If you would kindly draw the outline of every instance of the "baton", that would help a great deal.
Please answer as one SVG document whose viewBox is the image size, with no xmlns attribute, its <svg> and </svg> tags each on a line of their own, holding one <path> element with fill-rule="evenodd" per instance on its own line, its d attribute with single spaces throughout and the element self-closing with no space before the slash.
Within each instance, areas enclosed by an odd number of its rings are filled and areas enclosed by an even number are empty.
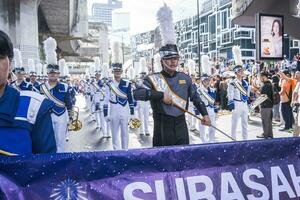
<svg viewBox="0 0 300 200">
<path fill-rule="evenodd" d="M 172 104 L 174 105 L 183 111 L 191 115 L 201 121 L 202 121 L 203 118 L 201 118 L 191 112 L 187 110 L 182 108 L 175 103 Z M 237 141 L 236 140 L 227 134 L 223 131 L 216 127 L 217 126 L 210 125 L 210 127 L 211 127 L 218 131 L 224 135 L 229 138 L 233 141 Z"/>
</svg>

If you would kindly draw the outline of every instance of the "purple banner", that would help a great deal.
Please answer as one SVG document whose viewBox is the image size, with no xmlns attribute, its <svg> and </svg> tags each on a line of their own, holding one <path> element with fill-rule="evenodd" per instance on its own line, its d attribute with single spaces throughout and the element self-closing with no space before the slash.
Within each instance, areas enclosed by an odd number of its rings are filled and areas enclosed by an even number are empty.
<svg viewBox="0 0 300 200">
<path fill-rule="evenodd" d="M 105 152 L 43 155 L 36 155 L 29 157 L 0 157 L 0 199 L 19 200 L 25 199 L 31 200 L 48 199 L 65 200 L 63 199 L 78 200 L 90 199 L 101 200 L 120 199 L 133 200 L 147 199 L 170 200 L 207 199 L 211 200 L 248 199 L 271 199 L 275 200 L 290 199 L 300 199 L 300 138 L 286 138 L 284 139 L 262 140 L 231 143 L 183 146 L 167 148 L 159 148 L 122 151 L 109 151 Z"/>
</svg>

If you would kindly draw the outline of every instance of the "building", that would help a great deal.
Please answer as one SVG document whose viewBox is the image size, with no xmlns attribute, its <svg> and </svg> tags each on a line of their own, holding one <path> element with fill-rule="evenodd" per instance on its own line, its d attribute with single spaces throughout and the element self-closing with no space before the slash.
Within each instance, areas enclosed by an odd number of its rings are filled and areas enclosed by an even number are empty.
<svg viewBox="0 0 300 200">
<path fill-rule="evenodd" d="M 232 23 L 232 7 L 231 0 L 204 0 L 199 16 L 200 24 L 200 52 L 203 54 L 208 54 L 212 59 L 217 57 L 232 58 L 232 46 L 237 45 L 241 47 L 242 55 L 244 60 L 255 60 L 256 56 L 255 43 L 256 36 L 255 27 L 242 27 Z M 177 36 L 177 44 L 181 54 L 185 61 L 189 59 L 193 59 L 198 62 L 198 16 L 194 16 L 189 18 L 181 20 L 175 23 L 176 34 Z M 139 57 L 145 57 L 152 56 L 158 49 L 160 43 L 158 37 L 158 31 L 151 31 L 133 36 L 131 40 L 133 48 L 133 56 L 136 60 Z M 286 46 L 289 47 L 284 51 L 287 57 L 292 58 L 294 54 L 299 53 L 299 41 L 291 39 L 286 36 L 285 39 Z"/>
<path fill-rule="evenodd" d="M 108 0 L 108 2 L 107 4 L 103 3 L 94 3 L 92 6 L 92 14 L 89 19 L 89 21 L 98 22 L 104 23 L 105 24 L 110 27 L 112 26 L 112 11 L 115 9 L 122 8 L 122 2 L 117 0 Z"/>
</svg>

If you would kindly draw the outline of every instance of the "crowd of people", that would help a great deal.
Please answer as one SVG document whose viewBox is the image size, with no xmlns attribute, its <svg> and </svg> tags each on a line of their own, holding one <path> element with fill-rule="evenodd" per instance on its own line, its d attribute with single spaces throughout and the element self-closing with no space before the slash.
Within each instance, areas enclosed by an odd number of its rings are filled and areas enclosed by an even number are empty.
<svg viewBox="0 0 300 200">
<path fill-rule="evenodd" d="M 140 59 L 140 72 L 137 76 L 136 69 L 132 66 L 124 71 L 120 56 L 120 47 L 118 42 L 112 42 L 112 65 L 104 64 L 101 67 L 99 58 L 95 58 L 95 63 L 85 75 L 73 86 L 64 59 L 57 61 L 56 48 L 56 41 L 50 37 L 44 42 L 44 49 L 46 56 L 46 77 L 38 77 L 32 59 L 28 62 L 29 69 L 25 70 L 22 64 L 21 54 L 18 49 L 14 49 L 9 36 L 0 30 L 0 153 L 7 155 L 42 153 L 66 152 L 69 125 L 73 120 L 73 108 L 76 102 L 76 93 L 82 91 L 89 111 L 103 137 L 112 139 L 113 149 L 127 149 L 129 141 L 128 132 L 128 123 L 139 128 L 141 135 L 150 136 L 149 120 L 152 114 L 154 124 L 153 131 L 153 146 L 189 145 L 189 129 L 193 131 L 198 129 L 202 142 L 216 142 L 216 128 L 217 113 L 221 110 L 231 111 L 232 118 L 230 139 L 237 140 L 238 121 L 241 121 L 242 140 L 248 140 L 248 116 L 255 113 L 260 115 L 262 121 L 263 133 L 256 136 L 260 138 L 273 138 L 273 122 L 279 122 L 283 125 L 281 131 L 293 132 L 293 136 L 299 136 L 300 128 L 299 117 L 300 95 L 300 66 L 299 55 L 295 56 L 292 62 L 286 60 L 273 64 L 262 62 L 243 61 L 240 48 L 236 46 L 232 48 L 234 60 L 218 59 L 213 60 L 206 55 L 201 57 L 201 74 L 197 73 L 195 61 L 189 60 L 186 65 L 180 66 L 180 56 L 177 48 L 172 26 L 168 27 L 172 22 L 172 13 L 166 4 L 158 12 L 158 16 L 163 44 L 158 53 L 154 58 L 154 66 L 148 69 L 145 58 Z"/>
</svg>

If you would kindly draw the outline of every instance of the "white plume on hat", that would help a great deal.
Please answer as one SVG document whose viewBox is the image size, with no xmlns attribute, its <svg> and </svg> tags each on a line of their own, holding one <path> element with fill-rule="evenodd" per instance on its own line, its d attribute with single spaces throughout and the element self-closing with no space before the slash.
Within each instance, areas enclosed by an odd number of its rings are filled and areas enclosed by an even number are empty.
<svg viewBox="0 0 300 200">
<path fill-rule="evenodd" d="M 196 64 L 194 60 L 190 59 L 188 61 L 188 65 L 189 73 L 190 75 L 195 74 L 195 66 Z"/>
<path fill-rule="evenodd" d="M 117 41 L 113 41 L 112 44 L 112 48 L 111 46 L 112 50 L 112 63 L 114 64 L 118 63 L 122 63 L 120 57 L 120 43 Z"/>
<path fill-rule="evenodd" d="M 95 65 L 95 69 L 96 71 L 100 71 L 100 58 L 99 57 L 95 57 L 94 59 Z"/>
<path fill-rule="evenodd" d="M 175 30 L 173 22 L 172 10 L 164 3 L 164 6 L 159 9 L 157 13 L 157 20 L 159 24 L 160 32 L 162 39 L 162 44 L 163 46 L 169 44 L 176 44 L 176 39 Z"/>
<path fill-rule="evenodd" d="M 15 48 L 13 49 L 14 53 L 14 68 L 18 68 L 22 67 L 22 55 L 20 50 Z"/>
<path fill-rule="evenodd" d="M 133 67 L 130 67 L 128 70 L 128 72 L 130 80 L 134 80 L 135 78 L 135 71 Z"/>
<path fill-rule="evenodd" d="M 233 56 L 235 63 L 235 65 L 241 65 L 241 66 L 243 65 L 242 56 L 241 50 L 239 46 L 233 46 L 232 48 Z"/>
<path fill-rule="evenodd" d="M 42 74 L 43 65 L 40 63 L 39 62 L 36 66 L 36 72 L 38 76 L 41 76 Z"/>
<path fill-rule="evenodd" d="M 60 59 L 58 62 L 60 74 L 60 76 L 66 76 L 67 74 L 66 75 L 66 70 L 65 67 L 66 69 L 66 64 L 65 59 Z"/>
<path fill-rule="evenodd" d="M 212 64 L 208 55 L 202 55 L 201 58 L 201 64 L 202 74 L 206 74 L 210 76 L 211 74 L 211 70 Z"/>
<path fill-rule="evenodd" d="M 104 63 L 103 66 L 102 70 L 103 68 L 102 74 L 103 78 L 108 78 L 108 74 L 109 72 L 108 71 L 109 67 L 107 63 Z"/>
<path fill-rule="evenodd" d="M 51 37 L 50 37 L 43 42 L 44 44 L 44 49 L 46 56 L 46 63 L 49 64 L 53 64 L 57 65 L 57 56 L 56 52 L 57 44 L 55 39 Z"/>
<path fill-rule="evenodd" d="M 154 55 L 154 72 L 158 72 L 162 71 L 161 61 L 161 57 L 160 57 L 159 53 L 158 53 Z"/>
<path fill-rule="evenodd" d="M 36 72 L 35 63 L 33 59 L 28 59 L 28 72 Z"/>
<path fill-rule="evenodd" d="M 43 71 L 42 69 L 43 72 L 43 75 L 47 75 L 47 64 L 44 64 L 42 67 Z"/>
<path fill-rule="evenodd" d="M 141 73 L 147 73 L 146 59 L 144 58 L 140 58 L 139 62 L 140 72 Z"/>
</svg>

